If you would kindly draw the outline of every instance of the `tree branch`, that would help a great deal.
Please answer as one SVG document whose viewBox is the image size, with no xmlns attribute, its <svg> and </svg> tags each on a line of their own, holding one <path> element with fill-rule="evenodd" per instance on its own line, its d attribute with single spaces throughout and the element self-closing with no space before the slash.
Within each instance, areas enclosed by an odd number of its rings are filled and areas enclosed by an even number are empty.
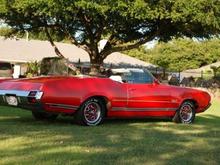
<svg viewBox="0 0 220 165">
<path fill-rule="evenodd" d="M 45 27 L 45 31 L 47 36 L 49 40 L 49 41 L 54 49 L 55 52 L 59 57 L 64 58 L 65 58 L 63 54 L 60 52 L 58 48 L 53 41 L 53 40 L 47 28 L 48 27 Z"/>
<path fill-rule="evenodd" d="M 101 19 L 103 18 L 99 15 L 98 17 L 100 21 L 99 20 L 99 25 L 96 27 L 98 27 L 96 31 L 95 37 L 98 43 L 101 39 L 102 35 L 102 34 L 105 27 L 104 19 Z"/>
<path fill-rule="evenodd" d="M 71 42 L 71 43 L 84 50 L 89 53 L 90 51 L 89 47 L 87 45 L 89 44 L 87 42 L 81 43 L 79 43 L 76 39 L 67 29 L 63 27 L 64 31 L 63 31 L 67 37 L 68 37 Z"/>
<path fill-rule="evenodd" d="M 109 37 L 108 41 L 110 45 L 115 45 L 117 41 L 116 39 L 115 41 L 115 34 L 113 34 Z"/>
<path fill-rule="evenodd" d="M 79 43 L 73 35 L 72 37 L 72 34 L 64 27 L 62 27 L 64 34 L 68 37 L 72 44 L 75 44 L 73 45 L 79 46 L 80 44 Z"/>
<path fill-rule="evenodd" d="M 79 11 L 79 17 L 83 24 L 84 24 L 87 35 L 88 33 L 88 38 L 89 38 L 91 43 L 89 44 L 94 44 L 94 37 L 91 29 L 92 29 L 89 24 L 90 20 L 86 17 L 86 15 L 81 13 L 81 11 Z"/>
<path fill-rule="evenodd" d="M 105 47 L 100 53 L 103 58 L 105 58 L 110 54 L 114 52 L 119 52 L 128 50 L 132 49 L 137 48 L 145 43 L 150 41 L 154 39 L 158 34 L 156 31 L 155 33 L 154 33 L 151 35 L 147 37 L 142 40 L 136 42 L 136 43 L 125 45 L 114 47 L 108 46 L 105 50 Z"/>
</svg>

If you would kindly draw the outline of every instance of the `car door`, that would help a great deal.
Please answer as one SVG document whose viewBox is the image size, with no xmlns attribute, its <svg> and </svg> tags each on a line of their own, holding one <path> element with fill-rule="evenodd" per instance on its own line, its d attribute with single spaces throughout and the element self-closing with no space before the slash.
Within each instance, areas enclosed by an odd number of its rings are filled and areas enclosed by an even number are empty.
<svg viewBox="0 0 220 165">
<path fill-rule="evenodd" d="M 171 101 L 170 92 L 165 89 L 160 88 L 160 86 L 152 83 L 153 84 L 128 84 L 128 103 L 127 105 L 128 109 L 145 110 L 152 110 L 156 109 L 160 110 L 164 108 L 168 108 Z"/>
<path fill-rule="evenodd" d="M 132 71 L 127 83 L 128 96 L 127 103 L 127 111 L 136 112 L 138 112 L 134 114 L 133 112 L 133 115 L 138 116 L 165 116 L 173 114 L 172 112 L 175 110 L 172 103 L 171 98 L 170 91 L 169 91 L 161 85 L 157 83 L 154 82 L 154 79 L 149 72 L 138 72 Z"/>
</svg>

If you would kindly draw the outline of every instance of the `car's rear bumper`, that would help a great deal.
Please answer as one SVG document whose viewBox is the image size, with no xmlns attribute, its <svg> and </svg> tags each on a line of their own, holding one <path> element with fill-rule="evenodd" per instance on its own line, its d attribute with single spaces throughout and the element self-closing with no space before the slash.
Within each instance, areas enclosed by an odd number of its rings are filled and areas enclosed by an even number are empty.
<svg viewBox="0 0 220 165">
<path fill-rule="evenodd" d="M 18 107 L 33 111 L 34 110 L 43 111 L 44 109 L 40 100 L 43 94 L 41 91 L 29 91 L 11 90 L 0 90 L 0 105 L 9 106 Z M 9 96 L 12 96 L 17 99 L 17 104 L 15 105 L 10 105 L 7 100 L 8 95 Z M 34 96 L 33 94 L 34 92 Z"/>
</svg>

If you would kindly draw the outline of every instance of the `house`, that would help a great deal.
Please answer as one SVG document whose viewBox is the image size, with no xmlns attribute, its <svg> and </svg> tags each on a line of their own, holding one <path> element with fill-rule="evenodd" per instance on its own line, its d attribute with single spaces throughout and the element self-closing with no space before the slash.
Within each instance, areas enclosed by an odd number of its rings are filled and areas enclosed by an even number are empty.
<svg viewBox="0 0 220 165">
<path fill-rule="evenodd" d="M 25 70 L 24 64 L 28 62 L 39 61 L 40 61 L 45 57 L 55 57 L 57 56 L 54 51 L 53 47 L 51 45 L 48 41 L 31 40 L 19 39 L 5 39 L 2 37 L 0 37 L 0 61 L 7 61 L 12 63 L 15 64 L 15 69 L 18 71 L 14 71 L 18 74 L 24 74 Z M 106 66 L 121 67 L 139 67 L 156 68 L 156 66 L 154 65 L 137 59 L 118 52 L 117 52 L 110 54 L 104 61 L 104 65 Z M 77 63 L 80 61 L 80 63 L 85 64 L 89 64 L 90 61 L 88 53 L 82 49 L 81 49 L 74 45 L 65 43 L 55 43 L 64 56 L 71 61 Z M 15 75 L 15 77 L 17 76 L 19 75 Z"/>
<path fill-rule="evenodd" d="M 214 75 L 212 67 L 220 67 L 220 61 L 213 63 L 199 68 L 197 69 L 192 69 L 186 70 L 180 73 L 181 75 L 181 77 L 198 77 L 196 78 L 201 77 L 213 77 Z"/>
</svg>

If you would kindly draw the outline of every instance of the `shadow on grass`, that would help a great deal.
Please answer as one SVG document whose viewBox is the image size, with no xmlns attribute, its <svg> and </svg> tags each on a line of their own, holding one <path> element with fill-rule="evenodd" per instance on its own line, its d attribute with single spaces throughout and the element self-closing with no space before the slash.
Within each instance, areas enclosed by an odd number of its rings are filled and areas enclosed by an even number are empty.
<svg viewBox="0 0 220 165">
<path fill-rule="evenodd" d="M 72 123 L 72 118 L 68 117 L 60 117 L 56 120 L 52 122 L 40 121 L 35 121 L 32 117 L 30 112 L 20 112 L 8 111 L 7 114 L 0 109 L 0 164 L 87 164 L 91 165 L 108 164 L 194 164 L 219 164 L 220 160 L 220 150 L 219 146 L 220 142 L 220 117 L 212 115 L 197 116 L 195 123 L 191 125 L 175 124 L 168 120 L 154 119 L 107 119 L 104 124 L 96 127 L 83 127 Z"/>
</svg>

